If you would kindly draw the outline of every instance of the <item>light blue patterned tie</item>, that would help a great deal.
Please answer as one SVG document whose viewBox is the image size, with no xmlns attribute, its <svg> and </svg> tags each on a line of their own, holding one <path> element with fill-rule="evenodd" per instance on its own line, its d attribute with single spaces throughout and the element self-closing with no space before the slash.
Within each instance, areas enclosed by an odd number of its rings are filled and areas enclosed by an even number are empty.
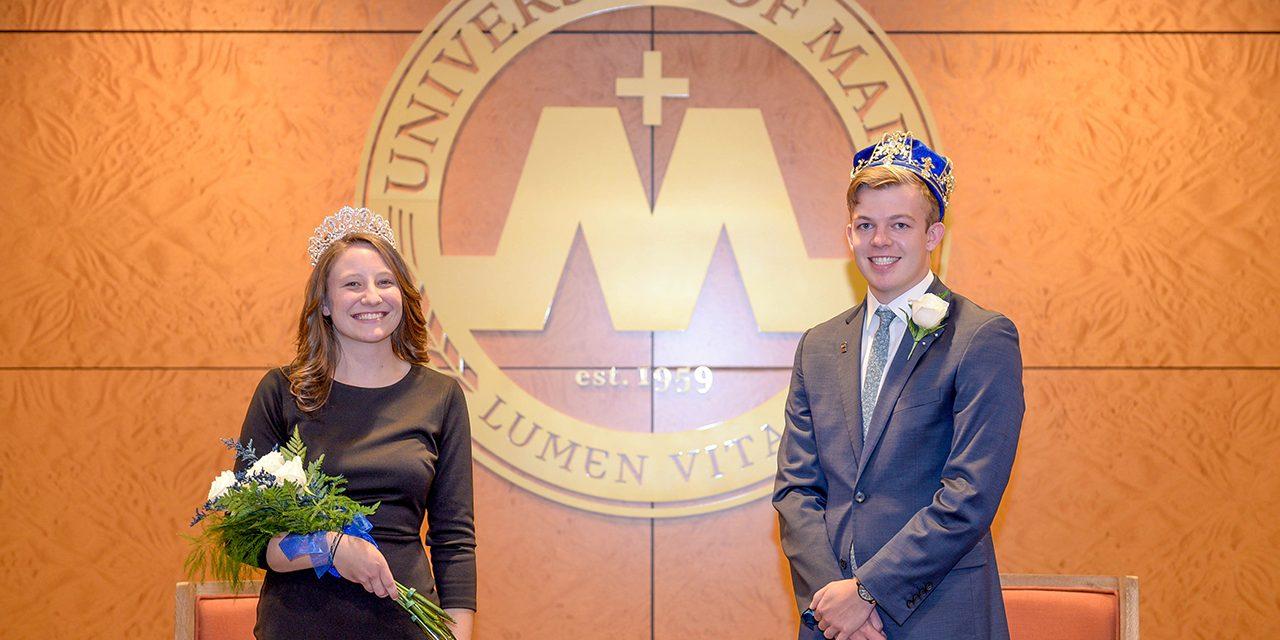
<svg viewBox="0 0 1280 640">
<path fill-rule="evenodd" d="M 871 419 L 879 392 L 881 380 L 888 361 L 888 357 L 890 338 L 889 328 L 895 316 L 892 310 L 882 305 L 875 313 L 880 320 L 872 341 L 870 358 L 861 397 L 862 402 L 863 432 L 864 443 L 868 434 Z"/>
</svg>

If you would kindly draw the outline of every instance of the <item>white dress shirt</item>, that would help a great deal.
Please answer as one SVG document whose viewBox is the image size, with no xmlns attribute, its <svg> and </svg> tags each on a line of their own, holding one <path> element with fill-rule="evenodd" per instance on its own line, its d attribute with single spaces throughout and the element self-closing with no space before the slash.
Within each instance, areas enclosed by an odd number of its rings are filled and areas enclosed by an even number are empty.
<svg viewBox="0 0 1280 640">
<path fill-rule="evenodd" d="M 888 378 L 897 351 L 906 332 L 907 320 L 910 316 L 909 302 L 921 298 L 927 293 L 935 278 L 930 270 L 921 281 L 893 300 L 887 303 L 880 303 L 871 291 L 867 292 L 862 336 L 861 360 L 859 389 L 864 389 L 872 343 L 880 321 L 875 312 L 882 306 L 886 306 L 894 312 L 896 318 L 891 322 L 889 330 L 890 340 L 887 363 L 880 381 L 880 389 Z"/>
</svg>

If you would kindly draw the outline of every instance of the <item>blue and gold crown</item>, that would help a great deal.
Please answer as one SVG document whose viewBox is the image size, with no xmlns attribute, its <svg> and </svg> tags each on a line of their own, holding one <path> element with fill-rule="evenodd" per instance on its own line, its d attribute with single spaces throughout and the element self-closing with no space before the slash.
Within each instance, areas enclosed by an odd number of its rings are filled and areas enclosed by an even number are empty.
<svg viewBox="0 0 1280 640">
<path fill-rule="evenodd" d="M 921 141 L 914 138 L 910 132 L 898 131 L 884 134 L 881 141 L 857 152 L 854 157 L 854 165 L 850 175 L 851 179 L 860 171 L 872 167 L 892 165 L 907 169 L 922 179 L 939 204 L 939 221 L 945 214 L 946 207 L 954 187 L 951 160 L 933 151 Z"/>
</svg>

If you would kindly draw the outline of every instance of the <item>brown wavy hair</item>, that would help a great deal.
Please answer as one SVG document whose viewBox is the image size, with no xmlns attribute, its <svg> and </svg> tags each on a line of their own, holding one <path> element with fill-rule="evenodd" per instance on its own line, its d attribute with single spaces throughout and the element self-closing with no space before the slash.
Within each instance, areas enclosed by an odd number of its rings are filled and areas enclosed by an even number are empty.
<svg viewBox="0 0 1280 640">
<path fill-rule="evenodd" d="M 287 371 L 291 392 L 299 409 L 305 412 L 315 412 L 327 402 L 338 360 L 340 348 L 331 318 L 323 314 L 323 307 L 328 294 L 327 286 L 329 273 L 336 258 L 352 245 L 361 244 L 369 246 L 377 252 L 393 273 L 402 298 L 402 319 L 390 337 L 393 353 L 402 360 L 411 364 L 424 365 L 428 363 L 428 335 L 421 294 L 414 284 L 408 267 L 394 247 L 378 236 L 364 233 L 351 233 L 334 242 L 319 258 L 305 285 L 304 302 L 299 318 L 295 356 Z"/>
</svg>

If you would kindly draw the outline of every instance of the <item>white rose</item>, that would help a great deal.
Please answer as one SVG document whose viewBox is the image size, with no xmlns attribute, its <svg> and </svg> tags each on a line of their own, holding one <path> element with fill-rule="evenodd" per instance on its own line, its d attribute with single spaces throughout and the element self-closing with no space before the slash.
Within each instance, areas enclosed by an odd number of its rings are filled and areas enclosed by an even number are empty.
<svg viewBox="0 0 1280 640">
<path fill-rule="evenodd" d="M 250 467 L 249 472 L 250 476 L 263 472 L 275 475 L 278 470 L 285 464 L 285 460 L 282 454 L 277 451 L 273 451 L 260 458 Z"/>
<path fill-rule="evenodd" d="M 211 484 L 207 500 L 211 502 L 215 501 L 224 495 L 230 488 L 236 484 L 236 475 L 230 470 L 224 471 L 215 478 Z"/>
<path fill-rule="evenodd" d="M 294 482 L 299 488 L 306 487 L 307 483 L 305 469 L 301 457 L 294 457 L 279 467 L 275 473 L 277 485 L 282 485 L 287 481 Z"/>
<path fill-rule="evenodd" d="M 928 329 L 938 327 L 945 318 L 947 314 L 949 303 L 933 293 L 927 293 L 922 298 L 910 301 L 911 317 L 913 324 L 922 329 Z"/>
</svg>

